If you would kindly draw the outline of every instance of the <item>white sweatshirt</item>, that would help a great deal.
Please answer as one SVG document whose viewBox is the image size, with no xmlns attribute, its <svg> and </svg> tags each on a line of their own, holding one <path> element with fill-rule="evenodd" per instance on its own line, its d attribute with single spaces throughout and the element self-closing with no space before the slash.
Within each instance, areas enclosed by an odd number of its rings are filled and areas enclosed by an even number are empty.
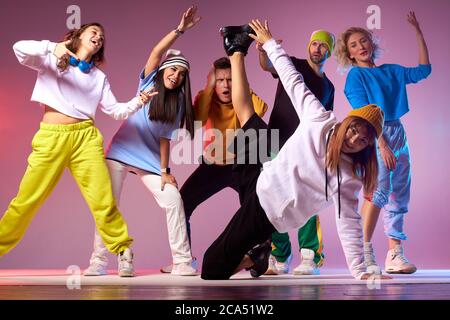
<svg viewBox="0 0 450 320">
<path fill-rule="evenodd" d="M 77 67 L 70 66 L 62 73 L 57 67 L 58 59 L 53 54 L 56 44 L 47 40 L 39 41 L 29 41 L 20 41 L 14 44 L 13 49 L 20 63 L 37 71 L 38 75 L 31 99 L 32 100 L 49 106 L 66 115 L 80 119 L 90 119 L 94 120 L 97 107 L 99 104 L 102 111 L 118 120 L 125 119 L 141 107 L 140 100 L 136 97 L 126 103 L 118 103 L 111 90 L 110 85 L 105 75 L 100 69 L 93 67 L 89 73 L 84 73 Z"/>
<path fill-rule="evenodd" d="M 338 191 L 337 173 L 328 171 L 328 196 L 330 201 L 326 201 L 325 190 L 325 170 L 326 140 L 329 132 L 337 122 L 333 113 L 324 109 L 320 102 L 306 86 L 301 75 L 295 68 L 286 52 L 273 39 L 266 42 L 263 47 L 267 53 L 286 91 L 289 96 L 300 119 L 300 124 L 294 133 L 287 141 L 274 159 L 265 163 L 257 182 L 257 194 L 261 205 L 270 221 L 279 232 L 283 232 L 303 226 L 311 216 L 328 206 L 334 204 L 336 213 L 336 222 L 339 236 L 351 274 L 356 278 L 360 278 L 365 271 L 363 252 L 363 236 L 358 206 L 358 195 L 362 187 L 361 180 L 353 176 L 351 158 L 343 154 L 340 163 L 340 197 Z M 340 201 L 340 219 L 338 215 L 338 209 L 339 197 Z"/>
</svg>

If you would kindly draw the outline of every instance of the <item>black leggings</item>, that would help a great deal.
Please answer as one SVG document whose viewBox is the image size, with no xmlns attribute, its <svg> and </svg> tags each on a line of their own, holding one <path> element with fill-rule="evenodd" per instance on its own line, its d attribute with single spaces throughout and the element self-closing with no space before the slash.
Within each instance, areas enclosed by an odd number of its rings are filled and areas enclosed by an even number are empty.
<svg viewBox="0 0 450 320">
<path fill-rule="evenodd" d="M 202 159 L 202 162 L 186 181 L 180 190 L 180 192 L 184 205 L 189 242 L 191 243 L 191 236 L 190 219 L 193 212 L 197 207 L 199 205 L 215 194 L 227 187 L 233 188 L 234 190 L 238 192 L 238 187 L 234 182 L 232 175 L 232 169 L 233 165 L 223 165 L 207 164 Z"/>
</svg>

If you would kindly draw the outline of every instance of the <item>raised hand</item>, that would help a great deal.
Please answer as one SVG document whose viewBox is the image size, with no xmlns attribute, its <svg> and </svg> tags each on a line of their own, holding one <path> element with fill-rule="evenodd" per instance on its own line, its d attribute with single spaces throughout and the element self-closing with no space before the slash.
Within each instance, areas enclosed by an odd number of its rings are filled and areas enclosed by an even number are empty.
<svg viewBox="0 0 450 320">
<path fill-rule="evenodd" d="M 154 96 L 158 94 L 158 92 L 156 91 L 154 91 L 154 86 L 151 87 L 144 91 L 140 92 L 139 99 L 140 104 L 144 105 L 145 104 L 150 101 L 150 99 Z"/>
<path fill-rule="evenodd" d="M 257 19 L 253 19 L 249 24 L 250 27 L 255 31 L 256 35 L 250 34 L 248 35 L 252 38 L 263 45 L 265 42 L 273 38 L 270 32 L 268 25 L 268 21 L 266 19 L 263 27 L 262 23 Z"/>
<path fill-rule="evenodd" d="M 216 85 L 216 81 L 215 70 L 214 65 L 209 71 L 207 77 L 207 88 L 214 89 Z"/>
<path fill-rule="evenodd" d="M 377 275 L 365 273 L 365 274 L 362 275 L 361 280 L 369 280 L 373 281 L 374 280 L 389 280 L 394 279 L 391 276 L 383 274 L 379 275 Z"/>
<path fill-rule="evenodd" d="M 177 28 L 180 31 L 184 32 L 184 31 L 189 29 L 196 25 L 201 19 L 201 17 L 197 16 L 196 17 L 197 10 L 197 6 L 191 6 L 187 11 L 183 13 L 181 20 Z"/>
<path fill-rule="evenodd" d="M 414 11 L 410 11 L 407 15 L 407 20 L 414 28 L 416 32 L 416 36 L 418 41 L 419 57 L 419 64 L 429 64 L 430 62 L 427 45 L 426 44 L 423 33 L 422 32 Z"/>
<path fill-rule="evenodd" d="M 53 53 L 58 59 L 62 59 L 64 56 L 69 55 L 73 57 L 78 60 L 80 60 L 77 56 L 76 54 L 69 50 L 66 46 L 71 43 L 72 40 L 66 40 L 68 41 L 61 42 L 57 44 Z"/>
<path fill-rule="evenodd" d="M 415 15 L 415 13 L 414 11 L 410 11 L 407 15 L 407 21 L 415 28 L 416 32 L 422 33 L 421 32 L 421 31 L 419 23 Z"/>
</svg>

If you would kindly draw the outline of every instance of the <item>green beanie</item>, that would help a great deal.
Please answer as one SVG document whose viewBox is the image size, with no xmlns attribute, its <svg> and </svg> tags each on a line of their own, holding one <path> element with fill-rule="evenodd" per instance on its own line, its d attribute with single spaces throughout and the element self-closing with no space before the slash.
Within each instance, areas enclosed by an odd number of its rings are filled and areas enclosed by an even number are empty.
<svg viewBox="0 0 450 320">
<path fill-rule="evenodd" d="M 311 37 L 307 48 L 309 52 L 309 49 L 310 46 L 313 41 L 321 41 L 327 44 L 330 56 L 332 52 L 333 52 L 335 43 L 335 36 L 331 33 L 325 30 L 315 30 L 311 35 Z"/>
</svg>

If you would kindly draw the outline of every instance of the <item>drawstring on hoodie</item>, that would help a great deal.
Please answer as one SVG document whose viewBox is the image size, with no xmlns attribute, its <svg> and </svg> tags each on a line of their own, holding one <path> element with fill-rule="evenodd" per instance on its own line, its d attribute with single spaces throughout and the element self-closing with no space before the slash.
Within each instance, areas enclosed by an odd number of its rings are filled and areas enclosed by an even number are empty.
<svg viewBox="0 0 450 320">
<path fill-rule="evenodd" d="M 328 201 L 328 176 L 327 163 L 328 145 L 330 137 L 334 130 L 334 128 L 332 128 L 329 132 L 327 136 L 326 142 L 325 165 L 325 193 L 326 201 Z M 340 192 L 340 168 L 338 164 L 337 169 L 338 191 L 338 216 L 340 220 L 341 205 Z"/>
<path fill-rule="evenodd" d="M 340 168 L 338 164 L 337 168 L 337 172 L 338 188 L 338 216 L 340 220 L 341 207 L 340 190 Z"/>
<path fill-rule="evenodd" d="M 328 201 L 328 192 L 327 190 L 328 182 L 327 163 L 328 147 L 329 140 L 331 135 L 333 131 L 333 129 L 331 129 L 328 134 L 327 137 L 326 141 L 325 158 L 325 191 L 326 201 Z"/>
</svg>

